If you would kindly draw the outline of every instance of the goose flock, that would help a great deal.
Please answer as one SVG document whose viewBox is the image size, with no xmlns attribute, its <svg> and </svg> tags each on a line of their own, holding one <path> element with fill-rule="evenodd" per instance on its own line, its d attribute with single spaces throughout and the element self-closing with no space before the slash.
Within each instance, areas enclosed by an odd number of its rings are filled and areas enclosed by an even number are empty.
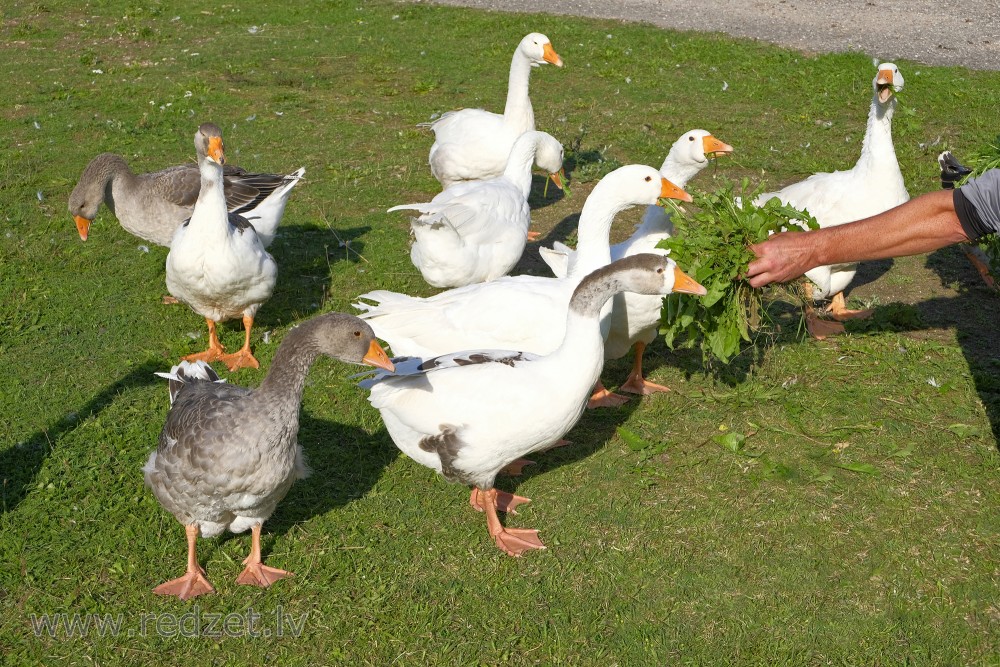
<svg viewBox="0 0 1000 667">
<path fill-rule="evenodd" d="M 320 354 L 374 369 L 361 383 L 396 446 L 413 460 L 470 489 L 470 506 L 485 514 L 488 532 L 500 551 L 515 557 L 545 547 L 537 530 L 504 526 L 497 516 L 529 500 L 493 487 L 499 472 L 517 472 L 530 454 L 558 445 L 588 407 L 619 405 L 626 399 L 605 389 L 600 378 L 605 359 L 621 358 L 634 348 L 634 367 L 620 390 L 642 395 L 669 390 L 642 377 L 642 352 L 657 336 L 663 297 L 669 293 L 706 294 L 657 244 L 674 232 L 669 217 L 658 203 L 666 199 L 691 202 L 683 187 L 715 158 L 734 149 L 702 128 L 687 131 L 672 145 L 660 169 L 636 164 L 616 168 L 597 183 L 581 208 L 575 249 L 560 243 L 539 250 L 553 276 L 509 275 L 532 237 L 528 197 L 534 164 L 562 187 L 563 146 L 552 135 L 537 129 L 527 87 L 532 67 L 564 64 L 546 35 L 531 33 L 520 41 L 511 60 L 506 106 L 502 115 L 475 108 L 449 112 L 427 125 L 435 134 L 427 162 L 443 190 L 424 203 L 402 204 L 388 211 L 412 211 L 410 259 L 428 284 L 445 290 L 424 298 L 380 289 L 357 296 L 358 315 L 327 313 L 298 324 L 284 337 L 262 382 L 255 391 L 224 382 L 209 363 L 218 361 L 232 370 L 260 365 L 251 350 L 253 317 L 271 296 L 278 277 L 278 262 L 268 251 L 293 189 L 303 179 L 304 167 L 287 175 L 252 173 L 227 164 L 221 128 L 204 122 L 194 134 L 196 162 L 136 176 L 120 156 L 102 152 L 87 165 L 69 199 L 69 211 L 84 242 L 103 202 L 129 233 L 169 248 L 165 274 L 168 293 L 207 321 L 209 348 L 186 357 L 162 376 L 168 378 L 170 409 L 157 446 L 142 471 L 154 496 L 185 528 L 188 550 L 186 574 L 155 587 L 154 592 L 186 599 L 214 591 L 196 557 L 196 538 L 251 530 L 251 549 L 237 583 L 266 587 L 291 573 L 262 564 L 260 529 L 295 481 L 308 473 L 297 435 L 301 398 L 309 368 Z M 903 78 L 895 64 L 879 65 L 862 155 L 853 169 L 817 175 L 768 195 L 809 210 L 822 226 L 837 225 L 887 209 L 908 199 L 892 146 L 891 119 Z M 819 268 L 809 274 L 816 299 L 833 296 L 831 321 L 812 312 L 809 326 L 818 336 L 829 334 L 839 320 L 864 314 L 845 309 L 842 293 L 857 269 L 854 265 Z M 608 238 L 615 216 L 634 206 L 647 207 L 642 222 L 629 239 L 612 247 Z M 242 319 L 246 339 L 240 350 L 228 354 L 217 339 L 216 323 Z M 391 360 L 376 339 L 389 343 Z"/>
</svg>

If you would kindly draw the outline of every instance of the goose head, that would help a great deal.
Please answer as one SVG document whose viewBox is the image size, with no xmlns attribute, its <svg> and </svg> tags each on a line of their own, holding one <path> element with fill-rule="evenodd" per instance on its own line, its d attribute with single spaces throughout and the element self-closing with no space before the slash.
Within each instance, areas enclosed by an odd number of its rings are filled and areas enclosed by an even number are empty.
<svg viewBox="0 0 1000 667">
<path fill-rule="evenodd" d="M 564 151 L 561 143 L 548 133 L 541 132 L 536 145 L 535 163 L 538 167 L 546 172 L 556 186 L 562 189 L 564 175 L 563 171 Z"/>
<path fill-rule="evenodd" d="M 194 143 L 198 159 L 198 163 L 201 164 L 207 159 L 220 166 L 225 164 L 224 148 L 221 130 L 218 126 L 212 123 L 203 123 L 198 129 L 194 138 Z"/>
<path fill-rule="evenodd" d="M 606 269 L 617 273 L 624 289 L 630 292 L 652 295 L 664 295 L 672 293 L 683 293 L 702 296 L 708 293 L 705 288 L 681 270 L 672 259 L 666 256 L 650 253 L 642 253 L 618 260 L 607 266 Z"/>
<path fill-rule="evenodd" d="M 391 373 L 394 369 L 394 365 L 376 339 L 373 331 L 369 324 L 357 317 L 341 313 L 329 313 L 317 317 L 312 329 L 314 343 L 319 353 L 348 363 L 363 364 L 383 369 Z"/>
<path fill-rule="evenodd" d="M 904 82 L 903 76 L 896 65 L 892 63 L 883 63 L 878 66 L 878 71 L 873 83 L 873 88 L 880 104 L 884 105 L 888 103 L 893 96 L 903 88 Z"/>
<path fill-rule="evenodd" d="M 570 309 L 580 314 L 596 313 L 612 294 L 624 291 L 649 295 L 667 295 L 675 292 L 703 296 L 708 291 L 679 268 L 673 260 L 666 256 L 650 253 L 642 253 L 617 260 L 588 274 L 575 289 L 570 301 Z"/>
<path fill-rule="evenodd" d="M 631 206 L 656 204 L 662 199 L 673 199 L 686 202 L 692 202 L 691 196 L 682 189 L 660 175 L 656 169 L 643 165 L 626 165 L 615 170 L 601 179 L 588 198 L 588 204 L 591 200 L 608 202 L 616 210 L 623 210 Z M 586 211 L 587 204 L 583 207 Z"/>
<path fill-rule="evenodd" d="M 701 167 L 705 165 L 710 158 L 733 153 L 733 147 L 715 138 L 710 132 L 700 129 L 694 129 L 683 134 L 672 146 L 670 152 L 678 163 Z"/>
<path fill-rule="evenodd" d="M 563 62 L 560 56 L 556 53 L 548 37 L 540 33 L 530 33 L 523 38 L 518 47 L 518 51 L 526 57 L 533 67 L 546 63 L 552 64 L 558 67 L 562 67 Z"/>
<path fill-rule="evenodd" d="M 86 167 L 70 196 L 68 203 L 69 213 L 74 219 L 81 240 L 87 241 L 91 224 L 96 217 L 100 206 L 106 200 L 111 201 L 107 194 L 112 178 L 118 169 L 127 169 L 122 158 L 114 154 L 104 153 L 94 158 Z"/>
</svg>

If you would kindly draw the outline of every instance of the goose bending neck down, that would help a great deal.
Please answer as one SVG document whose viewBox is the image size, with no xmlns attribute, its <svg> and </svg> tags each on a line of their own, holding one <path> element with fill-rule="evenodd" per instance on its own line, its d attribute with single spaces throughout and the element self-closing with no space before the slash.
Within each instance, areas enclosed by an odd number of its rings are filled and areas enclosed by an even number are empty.
<svg viewBox="0 0 1000 667">
<path fill-rule="evenodd" d="M 202 361 L 182 363 L 163 376 L 169 379 L 171 408 L 156 447 L 143 469 L 145 481 L 161 505 L 185 527 L 188 545 L 187 571 L 183 576 L 155 587 L 154 593 L 185 599 L 214 591 L 198 563 L 195 548 L 197 536 L 212 537 L 227 530 L 236 533 L 252 529 L 252 549 L 237 583 L 265 587 L 291 573 L 262 564 L 260 544 L 261 527 L 294 482 L 307 474 L 301 447 L 297 441 L 300 405 L 307 372 L 319 354 L 351 363 L 371 365 L 392 372 L 393 365 L 375 340 L 370 327 L 356 317 L 332 312 L 301 324 L 287 333 L 262 384 L 256 391 L 224 383 L 209 365 Z"/>
<path fill-rule="evenodd" d="M 102 203 L 106 204 L 125 230 L 139 238 L 163 246 L 169 247 L 175 231 L 191 214 L 200 190 L 200 164 L 205 155 L 200 149 L 195 163 L 174 166 L 153 173 L 134 174 L 121 156 L 111 153 L 102 153 L 89 162 L 70 196 L 68 206 L 82 241 L 88 240 L 92 223 Z M 301 180 L 305 172 L 304 167 L 288 175 L 249 172 L 239 166 L 225 165 L 223 173 L 223 186 L 227 208 L 232 213 L 240 214 L 252 223 L 265 247 L 269 246 L 275 237 L 292 188 Z"/>
<path fill-rule="evenodd" d="M 529 131 L 521 135 L 514 144 L 502 176 L 483 181 L 470 181 L 457 184 L 445 190 L 426 203 L 395 206 L 388 211 L 415 210 L 421 215 L 410 220 L 414 239 L 410 254 L 412 262 L 429 284 L 436 287 L 456 287 L 493 280 L 507 274 L 521 257 L 529 233 L 530 217 L 529 197 L 532 163 L 537 160 L 558 184 L 563 158 L 563 148 L 555 138 L 545 132 Z"/>
<path fill-rule="evenodd" d="M 421 464 L 436 470 L 450 481 L 473 486 L 469 503 L 486 514 L 488 530 L 499 549 L 516 557 L 528 550 L 544 548 L 535 530 L 506 528 L 498 520 L 497 509 L 506 511 L 529 500 L 495 490 L 494 480 L 499 471 L 529 454 L 553 446 L 580 418 L 603 363 L 603 338 L 600 325 L 602 306 L 612 295 L 625 290 L 651 294 L 667 294 L 673 291 L 702 294 L 706 291 L 677 268 L 671 259 L 646 253 L 621 260 L 587 275 L 574 290 L 565 315 L 565 330 L 559 346 L 544 357 L 524 351 L 472 350 L 428 359 L 397 360 L 397 375 L 379 374 L 361 385 L 371 388 L 370 403 L 380 411 L 389 434 L 400 450 Z"/>
</svg>

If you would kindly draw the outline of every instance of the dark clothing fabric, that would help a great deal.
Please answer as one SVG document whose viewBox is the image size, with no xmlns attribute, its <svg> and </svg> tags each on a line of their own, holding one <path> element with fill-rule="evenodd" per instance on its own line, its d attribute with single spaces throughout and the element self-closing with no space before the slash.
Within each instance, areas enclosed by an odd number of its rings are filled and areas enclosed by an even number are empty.
<svg viewBox="0 0 1000 667">
<path fill-rule="evenodd" d="M 975 241 L 988 234 L 1000 232 L 1000 169 L 993 169 L 972 180 L 954 191 L 954 205 L 956 213 L 963 228 L 970 240 Z"/>
</svg>

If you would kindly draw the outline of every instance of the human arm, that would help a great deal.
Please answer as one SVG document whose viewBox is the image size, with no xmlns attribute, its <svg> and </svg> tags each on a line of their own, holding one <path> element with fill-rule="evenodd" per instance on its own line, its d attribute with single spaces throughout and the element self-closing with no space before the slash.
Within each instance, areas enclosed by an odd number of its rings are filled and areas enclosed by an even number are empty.
<svg viewBox="0 0 1000 667">
<path fill-rule="evenodd" d="M 942 190 L 925 194 L 875 216 L 837 226 L 811 231 L 777 233 L 764 242 L 750 246 L 758 257 L 748 267 L 747 276 L 752 287 L 761 287 L 772 282 L 784 282 L 793 279 L 818 266 L 917 254 L 930 251 L 969 239 L 955 211 L 954 191 Z"/>
</svg>

